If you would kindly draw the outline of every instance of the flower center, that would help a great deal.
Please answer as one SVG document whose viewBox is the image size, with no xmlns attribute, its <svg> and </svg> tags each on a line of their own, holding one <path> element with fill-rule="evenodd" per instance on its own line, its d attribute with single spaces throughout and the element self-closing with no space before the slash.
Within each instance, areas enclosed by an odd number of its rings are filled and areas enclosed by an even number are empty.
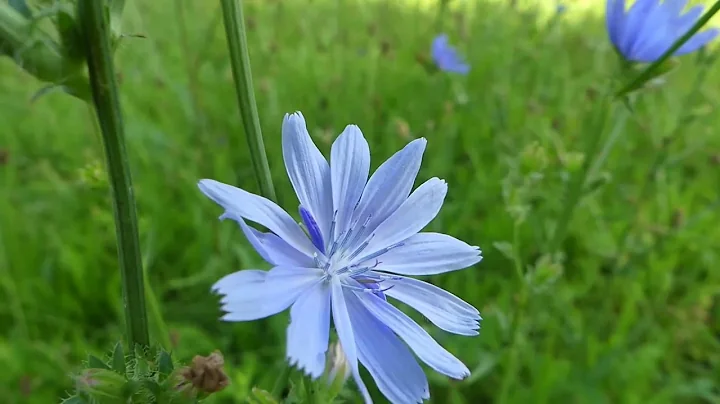
<svg viewBox="0 0 720 404">
<path fill-rule="evenodd" d="M 379 296 L 385 298 L 379 283 L 386 279 L 399 279 L 388 275 L 381 275 L 370 272 L 381 264 L 380 257 L 389 251 L 405 243 L 401 242 L 369 253 L 365 251 L 374 237 L 374 233 L 367 234 L 368 225 L 373 215 L 355 219 L 347 229 L 334 237 L 336 226 L 337 211 L 335 211 L 329 232 L 326 236 L 333 241 L 326 244 L 320 227 L 310 212 L 301 205 L 299 211 L 304 226 L 313 244 L 320 253 L 315 253 L 313 257 L 316 267 L 323 270 L 327 279 L 337 275 L 343 278 L 351 278 L 364 286 L 360 288 L 345 284 L 344 286 L 374 293 Z"/>
</svg>

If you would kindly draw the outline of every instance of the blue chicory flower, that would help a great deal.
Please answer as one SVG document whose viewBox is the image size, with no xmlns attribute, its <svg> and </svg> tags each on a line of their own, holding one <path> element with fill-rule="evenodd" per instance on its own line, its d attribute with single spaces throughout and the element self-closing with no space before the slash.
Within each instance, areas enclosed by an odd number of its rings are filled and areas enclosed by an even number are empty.
<svg viewBox="0 0 720 404">
<path fill-rule="evenodd" d="M 681 14 L 687 4 L 687 0 L 637 0 L 626 13 L 624 0 L 607 0 L 606 17 L 607 30 L 611 41 L 620 54 L 628 61 L 646 63 L 652 63 L 671 47 L 673 43 L 688 31 L 699 19 L 703 10 L 702 6 L 693 7 L 685 13 Z M 674 56 L 682 55 L 696 51 L 715 38 L 720 32 L 716 29 L 708 29 L 695 35 L 675 52 Z"/>
<path fill-rule="evenodd" d="M 465 63 L 454 47 L 449 44 L 449 40 L 447 34 L 441 34 L 434 38 L 431 47 L 431 55 L 434 62 L 438 68 L 444 71 L 454 73 L 465 74 L 469 74 L 470 66 L 466 63 Z"/>
<path fill-rule="evenodd" d="M 393 403 L 416 403 L 429 398 L 428 382 L 422 369 L 413 356 L 411 350 L 433 369 L 452 378 L 462 379 L 471 374 L 466 366 L 441 346 L 418 324 L 386 300 L 390 297 L 412 306 L 436 326 L 451 333 L 470 336 L 478 334 L 480 315 L 475 308 L 452 294 L 433 285 L 404 275 L 431 275 L 462 269 L 478 263 L 482 259 L 480 250 L 448 235 L 420 231 L 439 213 L 447 191 L 446 182 L 432 177 L 411 193 L 426 145 L 426 139 L 415 139 L 380 166 L 369 179 L 370 155 L 368 144 L 358 126 L 348 125 L 332 146 L 329 164 L 309 136 L 302 113 L 285 116 L 282 128 L 282 146 L 286 169 L 299 200 L 300 224 L 273 202 L 235 187 L 208 179 L 199 181 L 200 190 L 226 210 L 221 217 L 235 220 L 258 253 L 274 267 L 270 270 L 242 270 L 221 278 L 212 288 L 221 295 L 225 321 L 250 321 L 276 314 L 290 307 L 291 321 L 287 329 L 287 359 L 315 379 L 323 373 L 328 349 L 331 317 L 352 374 L 366 402 L 371 403 L 368 391 L 360 377 L 358 361 L 365 366 L 383 394 Z M 261 232 L 246 224 L 246 220 L 264 225 L 270 232 Z"/>
</svg>

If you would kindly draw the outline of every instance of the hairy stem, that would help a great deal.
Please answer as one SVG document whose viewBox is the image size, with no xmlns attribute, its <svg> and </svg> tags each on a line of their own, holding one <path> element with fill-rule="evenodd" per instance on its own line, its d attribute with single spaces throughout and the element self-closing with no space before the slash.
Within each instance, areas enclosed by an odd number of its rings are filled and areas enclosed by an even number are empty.
<svg viewBox="0 0 720 404">
<path fill-rule="evenodd" d="M 149 346 L 149 331 L 145 301 L 145 294 L 142 264 L 138 236 L 138 226 L 130 170 L 124 143 L 124 130 L 110 42 L 109 22 L 106 18 L 105 2 L 94 0 L 78 0 L 78 17 L 82 26 L 85 49 L 93 102 L 102 134 L 112 195 L 117 237 L 119 266 L 121 271 L 128 342 L 132 348 L 137 345 L 144 347 Z"/>
</svg>

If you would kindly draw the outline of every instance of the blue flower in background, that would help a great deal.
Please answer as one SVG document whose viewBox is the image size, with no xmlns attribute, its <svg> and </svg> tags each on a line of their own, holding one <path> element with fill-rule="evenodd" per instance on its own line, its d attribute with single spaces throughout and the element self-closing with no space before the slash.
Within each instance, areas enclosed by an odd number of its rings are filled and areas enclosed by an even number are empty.
<svg viewBox="0 0 720 404">
<path fill-rule="evenodd" d="M 447 191 L 446 182 L 433 177 L 411 192 L 426 145 L 426 139 L 415 139 L 382 164 L 369 179 L 370 153 L 368 144 L 358 126 L 348 125 L 332 146 L 329 164 L 309 136 L 303 115 L 296 113 L 285 117 L 282 129 L 282 146 L 286 169 L 299 200 L 300 224 L 273 202 L 235 187 L 207 179 L 199 181 L 201 191 L 226 210 L 220 218 L 235 220 L 258 253 L 273 267 L 270 271 L 244 270 L 224 276 L 212 288 L 221 295 L 225 321 L 250 321 L 276 314 L 290 307 L 290 323 L 287 329 L 287 359 L 315 379 L 324 372 L 329 342 L 331 317 L 352 374 L 366 402 L 371 402 L 368 391 L 360 377 L 357 361 L 365 366 L 383 394 L 393 403 L 416 403 L 429 398 L 428 380 L 412 353 L 435 370 L 452 378 L 462 379 L 471 374 L 466 366 L 441 346 L 418 324 L 387 301 L 388 296 L 410 305 L 438 327 L 448 332 L 470 336 L 478 334 L 480 315 L 474 307 L 441 288 L 403 275 L 431 275 L 462 269 L 477 263 L 482 259 L 480 250 L 446 234 L 420 232 L 439 212 Z M 263 233 L 246 224 L 246 220 L 264 225 L 271 232 Z"/>
<path fill-rule="evenodd" d="M 434 62 L 441 70 L 448 72 L 464 74 L 469 74 L 470 66 L 466 63 L 462 59 L 455 48 L 449 44 L 448 36 L 446 34 L 442 34 L 433 39 L 431 50 L 431 55 Z"/>
<path fill-rule="evenodd" d="M 606 22 L 610 40 L 625 59 L 633 62 L 650 63 L 656 60 L 671 47 L 674 42 L 688 31 L 701 16 L 703 7 L 695 6 L 685 13 L 681 14 L 687 3 L 686 0 L 637 0 L 632 6 L 629 11 L 625 13 L 625 0 L 607 0 Z M 673 55 L 678 56 L 698 50 L 716 37 L 719 31 L 715 29 L 710 29 L 696 34 Z"/>
</svg>

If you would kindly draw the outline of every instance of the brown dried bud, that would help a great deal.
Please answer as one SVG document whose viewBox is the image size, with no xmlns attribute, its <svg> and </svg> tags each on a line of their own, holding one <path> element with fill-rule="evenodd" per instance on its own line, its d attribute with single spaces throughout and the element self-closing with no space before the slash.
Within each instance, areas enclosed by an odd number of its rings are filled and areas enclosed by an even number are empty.
<svg viewBox="0 0 720 404">
<path fill-rule="evenodd" d="M 223 369 L 224 359 L 220 351 L 216 350 L 207 357 L 196 355 L 193 359 L 191 365 L 181 369 L 180 374 L 182 380 L 179 386 L 181 388 L 188 385 L 191 385 L 200 392 L 209 394 L 221 391 L 229 384 L 229 380 Z"/>
</svg>

